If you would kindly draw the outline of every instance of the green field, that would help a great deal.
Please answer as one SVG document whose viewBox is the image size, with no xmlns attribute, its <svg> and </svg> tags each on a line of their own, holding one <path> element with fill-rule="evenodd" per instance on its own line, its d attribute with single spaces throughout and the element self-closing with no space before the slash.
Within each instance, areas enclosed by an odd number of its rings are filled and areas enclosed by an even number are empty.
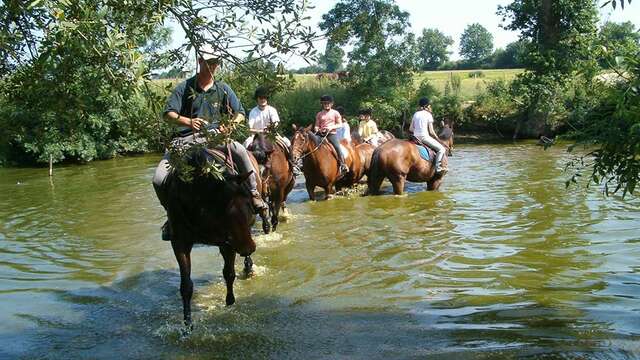
<svg viewBox="0 0 640 360">
<path fill-rule="evenodd" d="M 415 77 L 415 85 L 418 86 L 426 77 L 433 84 L 438 91 L 443 92 L 447 82 L 453 76 L 458 76 L 462 79 L 461 88 L 461 95 L 464 100 L 471 100 L 480 92 L 481 92 L 489 81 L 502 79 L 508 81 L 513 79 L 518 74 L 523 72 L 523 69 L 489 69 L 487 70 L 464 70 L 442 71 L 426 71 L 417 73 Z M 316 78 L 316 74 L 296 74 L 295 78 L 298 82 L 299 87 L 319 82 Z M 473 77 L 470 73 L 479 72 L 482 74 L 478 77 Z M 330 82 L 327 80 L 322 80 L 322 82 Z"/>
<path fill-rule="evenodd" d="M 417 74 L 415 81 L 417 85 L 426 78 L 441 92 L 444 91 L 447 81 L 453 76 L 458 76 L 462 79 L 461 88 L 461 95 L 464 100 L 468 100 L 472 99 L 483 90 L 487 82 L 495 80 L 504 80 L 509 81 L 515 78 L 516 75 L 523 72 L 523 69 L 491 69 L 487 70 L 467 70 L 445 71 L 428 71 Z M 469 75 L 475 72 L 481 72 L 480 77 L 474 77 Z"/>
</svg>

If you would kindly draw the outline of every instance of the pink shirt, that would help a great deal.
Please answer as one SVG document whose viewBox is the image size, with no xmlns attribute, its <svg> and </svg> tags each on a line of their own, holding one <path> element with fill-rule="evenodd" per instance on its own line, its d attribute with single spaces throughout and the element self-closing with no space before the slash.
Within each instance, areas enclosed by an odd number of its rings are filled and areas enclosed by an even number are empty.
<svg viewBox="0 0 640 360">
<path fill-rule="evenodd" d="M 325 129 L 336 124 L 342 118 L 339 112 L 333 109 L 332 109 L 328 111 L 323 110 L 317 113 L 316 117 L 315 126 L 320 130 Z M 332 129 L 329 133 L 336 133 L 336 129 Z"/>
</svg>

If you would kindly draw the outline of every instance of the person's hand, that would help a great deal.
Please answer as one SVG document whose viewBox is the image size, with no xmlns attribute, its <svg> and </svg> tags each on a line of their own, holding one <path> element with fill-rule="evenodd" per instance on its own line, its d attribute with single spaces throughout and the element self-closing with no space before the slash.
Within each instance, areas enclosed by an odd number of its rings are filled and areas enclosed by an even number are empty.
<svg viewBox="0 0 640 360">
<path fill-rule="evenodd" d="M 198 131 L 208 125 L 208 122 L 205 120 L 201 118 L 193 118 L 189 120 L 188 125 L 190 127 L 195 131 Z"/>
<path fill-rule="evenodd" d="M 230 129 L 224 126 L 225 125 L 221 125 L 218 127 L 218 131 L 223 134 L 228 135 L 230 133 Z"/>
</svg>

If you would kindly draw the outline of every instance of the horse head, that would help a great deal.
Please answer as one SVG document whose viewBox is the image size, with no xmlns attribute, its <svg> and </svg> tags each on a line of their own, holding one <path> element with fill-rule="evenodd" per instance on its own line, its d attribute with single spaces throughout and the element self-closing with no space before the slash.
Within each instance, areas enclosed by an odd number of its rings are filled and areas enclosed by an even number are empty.
<svg viewBox="0 0 640 360">
<path fill-rule="evenodd" d="M 294 133 L 293 138 L 291 143 L 292 161 L 295 164 L 299 166 L 299 164 L 304 156 L 309 152 L 310 145 L 312 145 L 314 135 L 311 130 L 312 125 L 305 127 L 297 127 L 294 123 L 293 127 Z"/>
<path fill-rule="evenodd" d="M 233 175 L 227 181 L 227 186 L 230 198 L 225 213 L 227 219 L 226 224 L 229 230 L 228 244 L 241 256 L 250 256 L 256 249 L 256 245 L 251 235 L 251 228 L 255 220 L 255 217 L 252 205 L 252 197 L 247 187 L 244 183 L 252 173 L 249 172 L 245 174 Z"/>
<path fill-rule="evenodd" d="M 270 156 L 274 150 L 274 145 L 267 137 L 264 133 L 256 133 L 253 138 L 252 142 L 247 149 L 251 152 L 258 162 L 259 164 L 264 165 L 268 162 Z"/>
</svg>

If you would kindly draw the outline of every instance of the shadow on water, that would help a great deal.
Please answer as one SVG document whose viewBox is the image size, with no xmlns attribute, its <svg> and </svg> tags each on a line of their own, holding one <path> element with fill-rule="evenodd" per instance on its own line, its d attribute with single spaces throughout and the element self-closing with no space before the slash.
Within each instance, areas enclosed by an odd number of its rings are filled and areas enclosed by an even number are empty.
<svg viewBox="0 0 640 360">
<path fill-rule="evenodd" d="M 7 334 L 3 337 L 0 356 L 10 358 L 45 358 L 52 359 L 85 358 L 101 359 L 122 358 L 256 359 L 271 358 L 303 358 L 307 359 L 340 358 L 365 359 L 400 358 L 413 359 L 424 358 L 461 359 L 530 357 L 559 358 L 634 358 L 634 353 L 621 347 L 590 339 L 587 333 L 606 332 L 606 325 L 592 322 L 576 323 L 572 315 L 565 322 L 559 309 L 523 304 L 503 305 L 474 310 L 452 309 L 446 314 L 426 316 L 400 310 L 359 307 L 355 305 L 341 309 L 325 308 L 312 301 L 300 303 L 287 298 L 257 295 L 239 296 L 237 304 L 231 307 L 223 306 L 224 292 L 221 277 L 201 277 L 195 279 L 194 317 L 195 327 L 191 335 L 183 336 L 180 318 L 181 308 L 177 288 L 179 277 L 177 272 L 159 270 L 141 273 L 119 281 L 110 286 L 57 292 L 58 300 L 73 304 L 73 311 L 77 313 L 76 321 L 60 320 L 55 313 L 44 316 L 20 315 L 39 325 L 35 329 Z M 526 330 L 519 332 L 516 319 L 511 329 L 491 326 L 510 322 L 510 318 L 517 319 L 529 318 Z M 547 334 L 550 328 L 559 335 L 549 339 L 535 331 L 537 327 Z"/>
</svg>

